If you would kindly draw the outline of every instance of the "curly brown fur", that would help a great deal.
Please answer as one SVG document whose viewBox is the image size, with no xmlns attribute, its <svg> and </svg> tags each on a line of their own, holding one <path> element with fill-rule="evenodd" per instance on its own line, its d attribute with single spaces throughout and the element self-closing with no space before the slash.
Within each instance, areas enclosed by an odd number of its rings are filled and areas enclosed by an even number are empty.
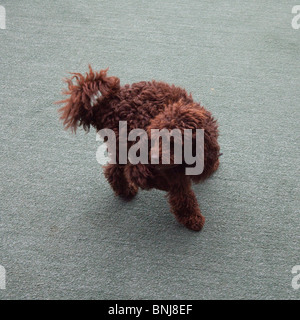
<svg viewBox="0 0 300 320">
<path fill-rule="evenodd" d="M 139 188 L 148 190 L 154 188 L 160 189 L 168 192 L 168 197 L 172 212 L 178 221 L 190 229 L 198 231 L 202 229 L 205 220 L 200 211 L 196 197 L 191 188 L 192 182 L 197 183 L 209 177 L 219 166 L 220 149 L 217 141 L 218 135 L 218 126 L 211 113 L 195 102 L 189 94 L 183 89 L 163 82 L 151 81 L 144 81 L 120 87 L 120 80 L 116 77 L 107 77 L 107 69 L 95 73 L 89 65 L 89 72 L 84 75 L 77 73 L 73 73 L 70 79 L 66 79 L 68 90 L 64 92 L 69 98 L 58 102 L 65 104 L 59 111 L 65 127 L 75 131 L 80 125 L 87 131 L 93 126 L 97 131 L 106 128 L 114 130 L 117 137 L 117 164 L 109 164 L 104 169 L 105 176 L 116 194 L 130 200 L 135 196 Z M 204 171 L 198 175 L 185 176 L 185 168 L 189 166 L 184 162 L 179 165 L 172 164 L 172 154 L 170 165 L 161 164 L 156 165 L 140 163 L 136 165 L 129 164 L 123 165 L 119 164 L 118 153 L 119 121 L 127 121 L 127 131 L 138 128 L 148 132 L 152 129 L 180 129 L 183 133 L 183 129 L 193 129 L 193 149 L 195 145 L 195 129 L 204 129 Z M 95 105 L 91 104 L 91 97 L 95 97 Z M 130 142 L 127 149 L 131 147 Z M 161 151 L 160 156 L 164 156 Z"/>
</svg>

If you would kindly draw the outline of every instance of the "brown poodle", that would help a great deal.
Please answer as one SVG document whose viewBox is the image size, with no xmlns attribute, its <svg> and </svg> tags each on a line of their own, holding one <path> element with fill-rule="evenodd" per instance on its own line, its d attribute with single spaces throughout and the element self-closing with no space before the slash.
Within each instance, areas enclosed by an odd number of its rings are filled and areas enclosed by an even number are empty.
<svg viewBox="0 0 300 320">
<path fill-rule="evenodd" d="M 57 102 L 66 104 L 59 111 L 65 127 L 76 131 L 77 127 L 82 125 L 85 131 L 89 131 L 90 125 L 98 131 L 104 128 L 113 129 L 118 139 L 119 135 L 119 121 L 127 121 L 128 131 L 138 128 L 143 129 L 147 132 L 151 129 L 189 129 L 193 129 L 193 150 L 195 146 L 194 135 L 195 129 L 204 129 L 204 169 L 202 173 L 197 175 L 186 175 L 185 169 L 189 166 L 184 162 L 180 164 L 161 164 L 156 165 L 139 163 L 135 165 L 130 163 L 124 164 L 118 164 L 118 150 L 116 150 L 117 159 L 115 164 L 109 164 L 104 167 L 105 176 L 117 196 L 121 196 L 129 200 L 137 194 L 138 188 L 145 189 L 157 188 L 168 192 L 168 198 L 172 212 L 178 221 L 190 229 L 198 231 L 202 229 L 205 219 L 201 213 L 194 193 L 191 187 L 192 182 L 197 183 L 211 175 L 219 166 L 220 149 L 217 141 L 218 135 L 218 126 L 210 113 L 192 99 L 184 89 L 162 82 L 152 81 L 148 82 L 144 81 L 121 87 L 119 78 L 107 75 L 107 69 L 95 73 L 89 65 L 89 72 L 84 75 L 77 73 L 73 73 L 71 78 L 65 80 L 68 84 L 68 90 L 63 93 L 69 95 L 67 99 Z"/>
</svg>

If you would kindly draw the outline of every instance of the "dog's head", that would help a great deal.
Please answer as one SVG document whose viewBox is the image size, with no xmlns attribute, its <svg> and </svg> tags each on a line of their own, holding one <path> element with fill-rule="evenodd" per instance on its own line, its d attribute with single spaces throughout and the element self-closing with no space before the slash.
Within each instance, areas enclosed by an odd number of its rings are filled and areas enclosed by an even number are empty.
<svg viewBox="0 0 300 320">
<path fill-rule="evenodd" d="M 63 80 L 68 84 L 68 89 L 62 93 L 70 96 L 67 99 L 56 102 L 58 104 L 66 104 L 61 108 L 59 109 L 60 117 L 66 129 L 71 128 L 72 131 L 76 132 L 77 127 L 82 125 L 85 131 L 89 131 L 90 125 L 95 126 L 95 115 L 101 106 L 104 99 L 107 99 L 114 94 L 120 89 L 120 80 L 116 77 L 107 77 L 106 75 L 108 68 L 106 70 L 102 70 L 98 73 L 92 70 L 91 66 L 89 66 L 89 72 L 84 75 L 77 73 L 70 73 L 72 74 L 71 78 Z"/>
</svg>

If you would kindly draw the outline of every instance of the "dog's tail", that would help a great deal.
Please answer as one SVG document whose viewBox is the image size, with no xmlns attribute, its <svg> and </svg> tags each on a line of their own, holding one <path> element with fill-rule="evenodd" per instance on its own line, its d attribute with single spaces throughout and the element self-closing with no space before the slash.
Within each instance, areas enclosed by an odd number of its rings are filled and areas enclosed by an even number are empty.
<svg viewBox="0 0 300 320">
<path fill-rule="evenodd" d="M 173 141 L 173 146 L 170 147 L 171 155 L 167 151 L 166 155 L 171 158 L 170 164 L 176 163 L 176 155 L 181 161 L 181 166 L 187 169 L 190 173 L 186 173 L 193 181 L 197 183 L 203 180 L 213 173 L 217 168 L 219 163 L 218 160 L 220 153 L 220 149 L 217 141 L 218 135 L 218 125 L 216 121 L 212 116 L 211 113 L 197 103 L 182 100 L 166 105 L 165 109 L 150 121 L 148 128 L 147 126 L 148 136 L 152 135 L 151 129 L 156 129 L 161 130 L 166 129 L 165 136 L 166 140 Z M 195 163 L 187 163 L 185 158 L 186 154 L 182 158 L 186 146 L 189 146 L 189 161 L 195 159 Z M 167 133 L 175 129 L 179 130 L 182 134 L 181 136 L 174 135 L 172 139 L 167 137 Z M 165 154 L 161 142 L 157 139 L 159 150 L 159 157 L 163 160 Z M 193 172 L 189 169 L 194 167 L 197 162 L 200 166 L 204 163 L 202 172 L 193 170 Z M 204 146 L 201 142 L 201 135 L 197 136 L 197 129 L 204 129 L 203 135 L 204 141 Z M 159 169 L 167 169 L 170 167 L 162 165 Z M 190 129 L 190 135 L 185 130 Z"/>
<path fill-rule="evenodd" d="M 66 99 L 56 102 L 56 104 L 66 104 L 58 110 L 61 119 L 66 129 L 71 128 L 72 131 L 76 131 L 78 126 L 83 125 L 83 128 L 88 131 L 89 128 L 92 123 L 94 114 L 94 108 L 101 100 L 110 98 L 118 92 L 120 88 L 120 82 L 119 78 L 113 76 L 109 77 L 107 75 L 108 68 L 99 72 L 94 72 L 89 64 L 89 71 L 84 75 L 77 73 L 71 73 L 71 78 L 63 79 L 68 85 L 68 90 L 64 90 L 62 93 L 70 96 Z"/>
</svg>

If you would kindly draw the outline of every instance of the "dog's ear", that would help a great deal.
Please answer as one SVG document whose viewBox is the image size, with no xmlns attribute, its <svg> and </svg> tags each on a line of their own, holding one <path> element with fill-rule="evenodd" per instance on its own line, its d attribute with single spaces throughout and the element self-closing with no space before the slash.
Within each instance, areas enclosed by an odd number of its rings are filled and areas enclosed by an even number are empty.
<svg viewBox="0 0 300 320">
<path fill-rule="evenodd" d="M 70 96 L 66 99 L 56 102 L 56 104 L 66 104 L 58 110 L 61 119 L 66 129 L 70 128 L 72 131 L 76 132 L 77 127 L 82 125 L 87 132 L 92 124 L 93 125 L 95 109 L 103 99 L 108 99 L 119 91 L 120 87 L 120 80 L 116 77 L 107 77 L 108 68 L 99 72 L 94 72 L 89 64 L 89 72 L 84 75 L 77 73 L 71 73 L 72 75 L 70 79 L 64 79 L 68 86 L 67 90 L 63 91 L 63 94 Z"/>
<path fill-rule="evenodd" d="M 86 109 L 88 117 L 90 112 L 91 113 L 90 109 L 88 105 L 88 99 L 83 92 L 80 85 L 78 79 L 75 85 L 72 80 L 76 77 L 79 79 L 83 76 L 81 75 L 74 75 L 69 79 L 63 79 L 68 85 L 68 90 L 64 90 L 62 94 L 69 95 L 69 97 L 63 100 L 55 102 L 57 104 L 66 104 L 58 110 L 60 115 L 60 119 L 63 120 L 63 124 L 67 130 L 69 127 L 72 131 L 76 132 L 78 125 L 80 125 L 81 114 L 83 109 Z"/>
</svg>

